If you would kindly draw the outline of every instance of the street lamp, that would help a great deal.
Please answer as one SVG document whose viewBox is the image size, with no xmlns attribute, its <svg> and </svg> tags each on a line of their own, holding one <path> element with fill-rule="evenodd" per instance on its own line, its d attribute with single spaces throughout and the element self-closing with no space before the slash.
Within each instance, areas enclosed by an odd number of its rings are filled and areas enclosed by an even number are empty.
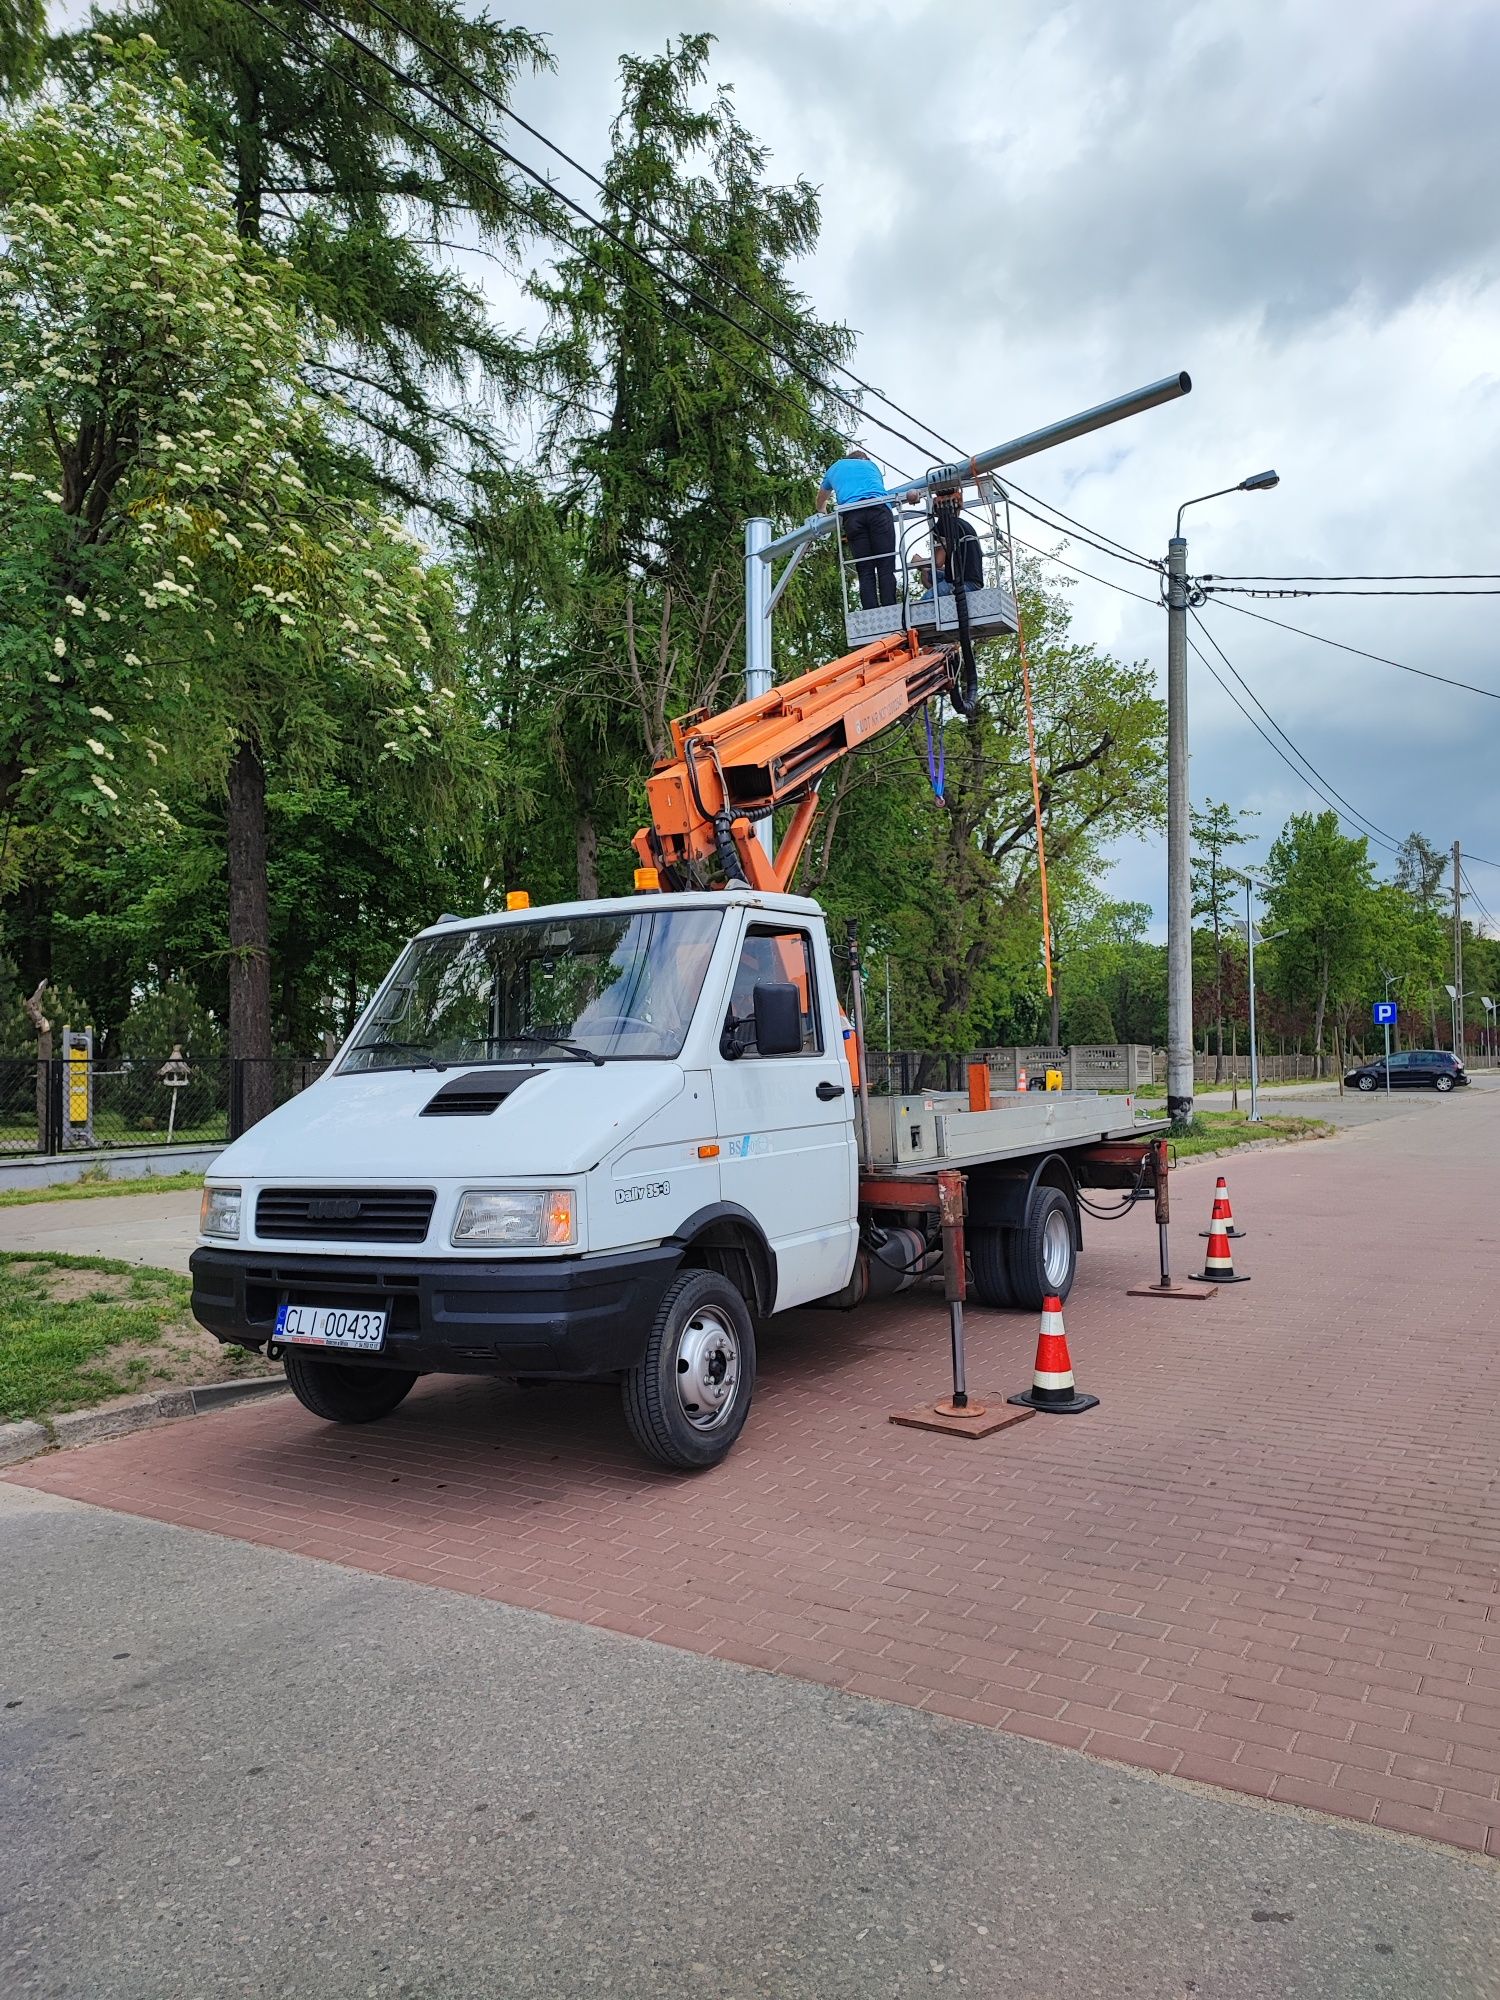
<svg viewBox="0 0 1500 2000">
<path fill-rule="evenodd" d="M 1481 1003 L 1485 1009 L 1489 1048 L 1488 1052 L 1489 1062 L 1493 1065 L 1496 1059 L 1495 1036 L 1495 1024 L 1496 1003 L 1491 996 L 1480 995 Z"/>
<path fill-rule="evenodd" d="M 1167 1084 L 1168 1115 L 1179 1128 L 1192 1119 L 1194 1090 L 1192 1017 L 1190 823 L 1187 700 L 1187 544 L 1182 532 L 1182 517 L 1187 508 L 1232 492 L 1269 490 L 1279 483 L 1279 474 L 1270 469 L 1250 476 L 1234 485 L 1184 502 L 1177 511 L 1176 531 L 1169 543 L 1167 569 L 1168 651 L 1168 1036 Z"/>
</svg>

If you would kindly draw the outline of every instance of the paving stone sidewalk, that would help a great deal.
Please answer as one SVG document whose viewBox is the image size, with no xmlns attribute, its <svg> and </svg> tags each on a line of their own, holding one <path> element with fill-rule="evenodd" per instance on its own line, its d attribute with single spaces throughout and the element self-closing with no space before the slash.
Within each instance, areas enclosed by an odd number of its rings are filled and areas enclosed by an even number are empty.
<svg viewBox="0 0 1500 2000">
<path fill-rule="evenodd" d="M 1500 1226 L 1485 1187 L 1500 1145 L 1500 1093 L 1476 1089 L 1318 1143 L 1227 1162 L 1248 1283 L 1197 1307 L 1126 1298 L 1154 1261 L 1149 1216 L 1092 1229 L 1067 1322 L 1079 1379 L 1103 1404 L 1077 1420 L 1037 1418 L 980 1445 L 893 1429 L 886 1413 L 943 1390 L 947 1337 L 940 1299 L 918 1293 L 858 1315 L 800 1314 L 765 1330 L 758 1403 L 743 1441 L 723 1469 L 691 1480 L 652 1471 L 628 1447 L 612 1391 L 511 1390 L 435 1378 L 378 1427 L 331 1429 L 284 1402 L 34 1462 L 10 1478 L 110 1507 L 547 1612 L 1217 1785 L 1500 1855 L 1500 1355 L 1494 1333 Z M 970 1382 L 1003 1393 L 1028 1381 L 1036 1328 L 1022 1315 L 971 1313 Z M 1179 1177 L 1175 1264 L 1188 1266 L 1217 1167 Z"/>
</svg>

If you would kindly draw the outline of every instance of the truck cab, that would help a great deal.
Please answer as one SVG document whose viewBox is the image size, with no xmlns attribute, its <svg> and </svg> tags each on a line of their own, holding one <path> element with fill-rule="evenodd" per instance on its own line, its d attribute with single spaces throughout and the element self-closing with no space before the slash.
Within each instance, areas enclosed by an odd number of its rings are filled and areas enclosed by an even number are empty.
<svg viewBox="0 0 1500 2000">
<path fill-rule="evenodd" d="M 431 926 L 408 945 L 325 1076 L 230 1145 L 209 1174 L 192 1270 L 194 1316 L 219 1338 L 282 1355 L 292 1387 L 309 1409 L 338 1422 L 384 1416 L 425 1372 L 482 1373 L 523 1380 L 618 1380 L 637 1441 L 667 1464 L 714 1464 L 730 1447 L 748 1413 L 755 1373 L 753 1318 L 840 1294 L 854 1271 L 860 1226 L 854 1093 L 823 912 L 805 897 L 733 888 L 562 904 Z"/>
</svg>

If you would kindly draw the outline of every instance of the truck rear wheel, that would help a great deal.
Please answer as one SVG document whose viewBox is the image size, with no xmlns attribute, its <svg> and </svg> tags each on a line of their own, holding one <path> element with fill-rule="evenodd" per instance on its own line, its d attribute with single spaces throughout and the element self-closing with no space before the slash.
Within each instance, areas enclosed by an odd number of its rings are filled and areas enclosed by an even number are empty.
<svg viewBox="0 0 1500 2000">
<path fill-rule="evenodd" d="M 677 1469 L 703 1469 L 719 1463 L 731 1449 L 748 1416 L 754 1385 L 756 1361 L 752 1320 L 742 1294 L 728 1279 L 713 1271 L 691 1269 L 679 1273 L 664 1293 L 640 1363 L 627 1374 L 623 1386 L 624 1413 L 634 1439 L 649 1456 Z"/>
<path fill-rule="evenodd" d="M 416 1372 L 345 1364 L 287 1349 L 282 1356 L 288 1383 L 303 1406 L 320 1418 L 338 1423 L 364 1423 L 381 1419 L 398 1406 L 418 1379 Z"/>
<path fill-rule="evenodd" d="M 1023 1226 L 1008 1232 L 1008 1268 L 1014 1305 L 1024 1310 L 1039 1311 L 1046 1296 L 1066 1300 L 1076 1275 L 1076 1233 L 1072 1203 L 1062 1190 L 1044 1184 L 1033 1189 Z"/>
<path fill-rule="evenodd" d="M 976 1296 L 983 1305 L 1002 1309 L 1012 1306 L 1015 1302 L 1007 1261 L 1007 1238 L 1011 1232 L 999 1226 L 982 1226 L 969 1228 L 968 1239 L 973 1287 Z"/>
</svg>

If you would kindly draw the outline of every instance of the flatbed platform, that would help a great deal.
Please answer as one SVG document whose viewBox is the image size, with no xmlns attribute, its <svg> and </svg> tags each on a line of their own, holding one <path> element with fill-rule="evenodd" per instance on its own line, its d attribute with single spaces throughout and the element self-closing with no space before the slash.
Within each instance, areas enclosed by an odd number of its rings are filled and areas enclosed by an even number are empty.
<svg viewBox="0 0 1500 2000">
<path fill-rule="evenodd" d="M 874 1096 L 869 1099 L 871 1156 L 865 1167 L 886 1176 L 921 1178 L 941 1167 L 961 1168 L 1023 1157 L 1064 1147 L 1130 1140 L 1149 1140 L 1167 1130 L 1166 1119 L 1137 1119 L 1134 1096 L 1112 1097 L 1096 1092 L 996 1092 L 989 1110 L 973 1111 L 964 1092 L 932 1092 L 910 1095 Z"/>
</svg>

